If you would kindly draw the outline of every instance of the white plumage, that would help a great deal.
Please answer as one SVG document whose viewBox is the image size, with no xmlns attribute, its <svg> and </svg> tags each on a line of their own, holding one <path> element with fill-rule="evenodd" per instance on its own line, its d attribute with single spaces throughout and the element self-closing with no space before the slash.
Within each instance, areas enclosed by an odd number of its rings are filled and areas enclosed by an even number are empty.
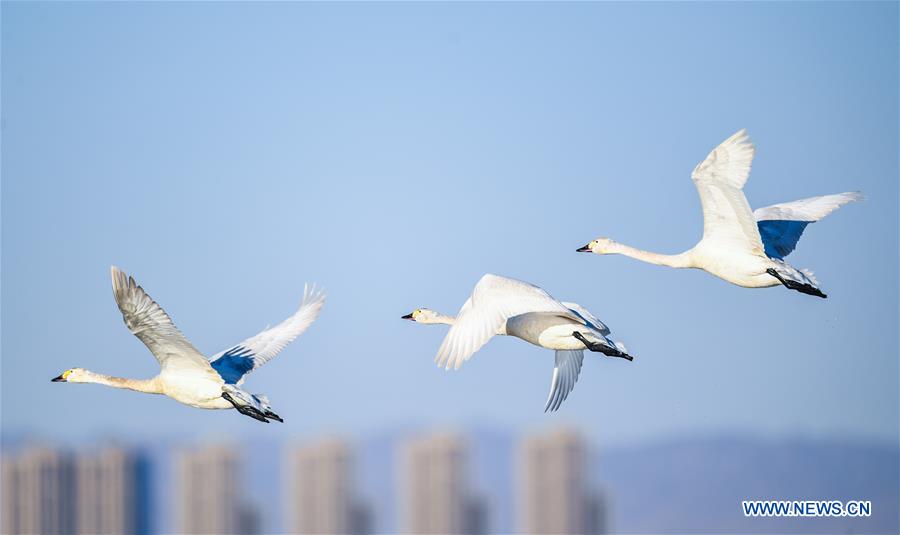
<svg viewBox="0 0 900 535">
<path fill-rule="evenodd" d="M 323 290 L 316 287 L 306 285 L 304 289 L 304 295 L 300 307 L 296 313 L 274 327 L 264 330 L 256 335 L 210 357 L 213 367 L 223 375 L 229 374 L 240 374 L 234 383 L 240 385 L 244 382 L 246 375 L 265 364 L 274 357 L 308 328 L 317 317 L 324 303 L 325 296 Z M 237 355 L 244 360 L 245 366 L 236 366 L 225 361 L 232 355 Z"/>
<path fill-rule="evenodd" d="M 822 219 L 844 205 L 853 202 L 858 202 L 865 199 L 860 192 L 846 192 L 844 193 L 812 197 L 791 202 L 781 203 L 757 209 L 752 213 L 757 221 L 772 220 L 799 221 L 814 222 Z"/>
<path fill-rule="evenodd" d="M 511 318 L 522 314 L 538 312 L 555 312 L 564 317 L 573 315 L 564 305 L 536 286 L 517 280 L 486 273 L 480 280 L 458 314 L 455 322 L 439 348 L 435 361 L 440 367 L 457 369 L 477 351 Z"/>
<path fill-rule="evenodd" d="M 402 318 L 426 324 L 440 323 L 452 326 L 438 350 L 435 360 L 439 367 L 456 370 L 495 335 L 511 335 L 544 348 L 557 350 L 550 392 L 544 411 L 556 410 L 574 387 L 582 366 L 584 349 L 601 352 L 610 356 L 632 359 L 624 350 L 624 346 L 609 339 L 609 328 L 583 307 L 575 303 L 561 303 L 537 286 L 517 280 L 487 273 L 480 280 L 456 317 L 445 316 L 426 309 L 418 309 Z"/>
<path fill-rule="evenodd" d="M 749 176 L 755 151 L 746 130 L 742 129 L 717 146 L 693 171 L 692 178 L 701 201 L 704 219 L 703 238 L 690 250 L 674 255 L 659 254 L 630 247 L 606 238 L 598 238 L 577 251 L 601 254 L 620 254 L 650 263 L 678 268 L 698 268 L 739 286 L 756 288 L 782 285 L 803 293 L 825 297 L 811 273 L 791 266 L 783 260 L 795 247 L 806 226 L 826 216 L 844 204 L 863 199 L 859 193 L 851 192 L 823 196 L 770 206 L 752 212 L 742 190 Z"/>
<path fill-rule="evenodd" d="M 111 272 L 114 296 L 129 330 L 144 343 L 160 364 L 160 373 L 152 379 L 142 380 L 113 377 L 78 368 L 68 370 L 53 380 L 59 382 L 92 383 L 156 394 L 163 394 L 187 405 L 207 409 L 235 409 L 264 423 L 271 419 L 282 420 L 272 411 L 266 396 L 250 394 L 238 388 L 247 373 L 263 365 L 310 326 L 318 315 L 324 302 L 324 294 L 319 290 L 306 288 L 301 306 L 295 314 L 275 327 L 266 330 L 225 351 L 216 354 L 211 363 L 191 344 L 175 326 L 168 314 L 131 278 L 117 268 L 112 266 Z"/>
</svg>

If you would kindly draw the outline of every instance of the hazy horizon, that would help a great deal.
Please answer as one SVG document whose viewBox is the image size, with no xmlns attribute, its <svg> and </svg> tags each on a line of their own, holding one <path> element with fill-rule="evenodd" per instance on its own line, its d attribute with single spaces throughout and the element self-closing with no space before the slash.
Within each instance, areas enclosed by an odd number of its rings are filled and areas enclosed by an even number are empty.
<svg viewBox="0 0 900 535">
<path fill-rule="evenodd" d="M 816 439 L 761 439 L 746 436 L 690 437 L 613 447 L 588 442 L 587 492 L 601 495 L 607 508 L 607 532 L 760 532 L 781 533 L 797 530 L 811 533 L 855 531 L 892 533 L 897 529 L 898 482 L 897 477 L 898 445 Z M 152 491 L 144 508 L 152 513 L 152 533 L 169 533 L 176 530 L 175 504 L 181 491 L 174 481 L 178 452 L 226 447 L 238 452 L 240 501 L 250 505 L 260 514 L 262 533 L 285 532 L 286 507 L 293 506 L 285 484 L 290 475 L 284 464 L 292 450 L 334 440 L 349 445 L 352 459 L 351 495 L 371 514 L 373 533 L 398 532 L 400 517 L 397 456 L 401 445 L 414 439 L 437 434 L 456 433 L 467 443 L 467 492 L 486 506 L 487 520 L 486 533 L 513 533 L 521 504 L 516 499 L 517 472 L 515 451 L 527 437 L 551 434 L 559 429 L 546 429 L 524 435 L 495 429 L 456 429 L 422 428 L 389 431 L 347 440 L 332 436 L 306 437 L 300 440 L 242 437 L 159 440 L 149 443 L 132 440 L 118 443 L 149 461 Z M 738 514 L 741 499 L 764 498 L 790 499 L 867 499 L 874 504 L 871 518 L 773 519 L 747 519 Z M 102 440 L 62 451 L 78 455 L 98 455 Z"/>
</svg>

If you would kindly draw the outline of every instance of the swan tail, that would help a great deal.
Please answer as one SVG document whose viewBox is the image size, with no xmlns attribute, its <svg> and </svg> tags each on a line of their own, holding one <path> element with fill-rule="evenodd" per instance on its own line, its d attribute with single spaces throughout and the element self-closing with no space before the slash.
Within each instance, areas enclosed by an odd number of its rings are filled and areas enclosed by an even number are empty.
<svg viewBox="0 0 900 535">
<path fill-rule="evenodd" d="M 809 281 L 812 285 L 817 286 L 819 285 L 817 278 L 815 276 L 813 271 L 807 268 L 801 268 L 800 271 Z"/>
</svg>

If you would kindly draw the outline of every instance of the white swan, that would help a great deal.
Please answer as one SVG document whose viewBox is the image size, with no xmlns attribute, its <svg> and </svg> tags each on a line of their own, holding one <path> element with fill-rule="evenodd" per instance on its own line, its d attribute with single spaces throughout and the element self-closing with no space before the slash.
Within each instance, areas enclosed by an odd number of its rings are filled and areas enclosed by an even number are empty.
<svg viewBox="0 0 900 535">
<path fill-rule="evenodd" d="M 703 237 L 692 249 L 676 255 L 660 254 L 636 249 L 605 238 L 597 238 L 576 251 L 600 254 L 622 254 L 645 262 L 677 268 L 698 268 L 739 286 L 754 288 L 783 285 L 790 289 L 825 298 L 811 272 L 794 268 L 783 260 L 794 248 L 806 226 L 823 218 L 846 203 L 863 200 L 858 191 L 810 198 L 772 206 L 751 211 L 742 189 L 749 175 L 755 150 L 746 131 L 742 129 L 719 145 L 693 171 L 692 178 L 700 197 L 704 219 Z"/>
<path fill-rule="evenodd" d="M 544 411 L 556 411 L 574 387 L 582 366 L 584 349 L 631 360 L 623 345 L 609 339 L 610 329 L 579 304 L 559 302 L 537 286 L 513 279 L 487 273 L 481 278 L 455 318 L 426 309 L 418 309 L 402 318 L 425 324 L 444 324 L 452 325 L 439 350 L 435 360 L 440 367 L 457 369 L 495 335 L 511 335 L 544 348 L 556 350 L 555 362 L 550 391 Z"/>
<path fill-rule="evenodd" d="M 133 334 L 143 342 L 160 363 L 161 371 L 156 377 L 144 380 L 113 377 L 80 368 L 69 369 L 51 381 L 58 382 L 93 383 L 154 394 L 163 394 L 184 404 L 203 409 L 236 409 L 243 414 L 264 422 L 270 419 L 284 421 L 272 410 L 265 396 L 249 394 L 239 388 L 247 374 L 272 359 L 288 344 L 308 328 L 317 317 L 324 303 L 324 293 L 314 288 L 305 288 L 303 300 L 297 312 L 283 322 L 207 359 L 184 336 L 175 326 L 168 315 L 132 278 L 113 266 L 111 270 L 114 295 L 126 325 Z"/>
</svg>

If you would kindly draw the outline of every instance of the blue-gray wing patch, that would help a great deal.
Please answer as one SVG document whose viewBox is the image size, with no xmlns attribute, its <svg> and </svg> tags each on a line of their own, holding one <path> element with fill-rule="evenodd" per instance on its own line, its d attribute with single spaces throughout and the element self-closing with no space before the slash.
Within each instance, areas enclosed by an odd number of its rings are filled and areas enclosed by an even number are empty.
<svg viewBox="0 0 900 535">
<path fill-rule="evenodd" d="M 765 250 L 767 256 L 774 259 L 782 259 L 793 251 L 803 232 L 810 221 L 778 220 L 763 220 L 757 222 L 759 231 Z"/>
<path fill-rule="evenodd" d="M 227 351 L 220 357 L 209 364 L 220 374 L 226 384 L 235 384 L 248 372 L 254 368 L 254 353 L 242 346 L 235 346 Z"/>
</svg>

